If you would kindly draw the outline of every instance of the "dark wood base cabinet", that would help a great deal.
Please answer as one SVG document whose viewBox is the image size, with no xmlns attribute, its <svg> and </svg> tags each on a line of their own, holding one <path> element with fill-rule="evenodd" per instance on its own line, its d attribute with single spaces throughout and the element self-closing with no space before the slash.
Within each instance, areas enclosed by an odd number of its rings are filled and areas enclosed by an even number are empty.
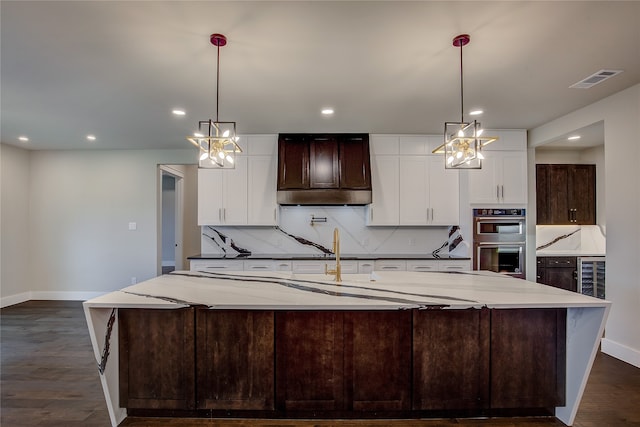
<svg viewBox="0 0 640 427">
<path fill-rule="evenodd" d="M 503 413 L 526 415 L 564 405 L 566 309 L 504 309 L 361 311 L 289 311 L 211 310 L 204 308 L 187 308 L 175 310 L 119 309 L 120 405 L 128 409 L 129 415 L 159 416 L 316 417 L 343 417 L 347 418 L 499 415 Z"/>
</svg>

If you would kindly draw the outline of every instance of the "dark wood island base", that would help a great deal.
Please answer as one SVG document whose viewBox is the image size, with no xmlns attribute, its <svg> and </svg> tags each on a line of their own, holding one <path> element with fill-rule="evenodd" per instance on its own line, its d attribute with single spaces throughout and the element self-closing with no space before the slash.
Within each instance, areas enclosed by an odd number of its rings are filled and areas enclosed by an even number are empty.
<svg viewBox="0 0 640 427">
<path fill-rule="evenodd" d="M 118 309 L 119 385 L 120 407 L 126 408 L 129 416 L 278 418 L 403 418 L 554 415 L 554 407 L 565 406 L 566 350 L 566 308 L 381 310 L 377 311 L 310 311 L 213 310 L 202 306 L 171 310 L 134 308 Z"/>
</svg>

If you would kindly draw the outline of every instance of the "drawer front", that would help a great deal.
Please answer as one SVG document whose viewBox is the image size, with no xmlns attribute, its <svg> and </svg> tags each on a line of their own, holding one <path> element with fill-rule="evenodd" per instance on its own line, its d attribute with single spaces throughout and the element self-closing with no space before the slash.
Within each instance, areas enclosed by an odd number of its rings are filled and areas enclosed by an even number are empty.
<svg viewBox="0 0 640 427">
<path fill-rule="evenodd" d="M 439 266 L 438 265 L 438 261 L 434 260 L 410 260 L 406 261 L 406 271 L 426 272 L 424 271 L 438 271 Z"/>
<path fill-rule="evenodd" d="M 566 267 L 571 267 L 575 268 L 577 265 L 577 257 L 544 257 L 545 261 L 545 265 L 547 268 Z"/>
<path fill-rule="evenodd" d="M 407 267 L 407 264 L 405 260 L 376 260 L 374 264 L 374 271 L 406 271 Z"/>
<path fill-rule="evenodd" d="M 244 271 L 243 260 L 191 260 L 190 267 L 190 271 L 213 271 L 211 272 L 220 271 Z"/>
<path fill-rule="evenodd" d="M 244 271 L 275 271 L 275 261 L 269 260 L 244 260 Z"/>
<path fill-rule="evenodd" d="M 372 260 L 360 260 L 362 261 L 358 261 L 358 273 L 363 274 L 371 273 L 374 269 L 374 261 Z"/>
<path fill-rule="evenodd" d="M 274 270 L 277 271 L 292 271 L 292 263 L 291 261 L 281 260 L 275 260 L 274 263 Z"/>
<path fill-rule="evenodd" d="M 324 261 L 292 261 L 292 270 L 294 273 L 305 274 L 324 274 L 325 270 L 325 265 L 328 263 Z"/>
<path fill-rule="evenodd" d="M 439 271 L 471 271 L 471 260 L 438 260 Z"/>
</svg>

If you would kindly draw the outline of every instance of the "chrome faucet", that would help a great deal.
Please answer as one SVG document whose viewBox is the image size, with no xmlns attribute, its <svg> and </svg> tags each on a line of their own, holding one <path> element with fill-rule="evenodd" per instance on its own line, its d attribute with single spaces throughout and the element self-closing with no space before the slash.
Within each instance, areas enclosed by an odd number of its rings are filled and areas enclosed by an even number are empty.
<svg viewBox="0 0 640 427">
<path fill-rule="evenodd" d="M 330 275 L 335 275 L 335 281 L 339 283 L 342 281 L 341 275 L 340 252 L 340 244 L 339 231 L 337 227 L 335 227 L 333 235 L 333 246 L 332 250 L 336 258 L 336 262 L 335 269 L 329 271 L 327 264 L 325 264 L 325 274 Z"/>
</svg>

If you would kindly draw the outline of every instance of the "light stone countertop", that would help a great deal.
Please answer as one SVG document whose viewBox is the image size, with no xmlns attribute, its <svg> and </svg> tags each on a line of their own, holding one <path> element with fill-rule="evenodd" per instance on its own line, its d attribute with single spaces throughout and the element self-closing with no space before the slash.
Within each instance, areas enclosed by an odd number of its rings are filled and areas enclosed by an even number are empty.
<svg viewBox="0 0 640 427">
<path fill-rule="evenodd" d="M 342 284 L 334 283 L 329 276 L 316 274 L 293 274 L 289 272 L 244 272 L 212 273 L 181 271 L 154 278 L 84 302 L 86 307 L 114 307 L 175 308 L 193 305 L 202 305 L 218 309 L 316 310 L 321 309 L 354 310 L 386 310 L 420 308 L 428 306 L 441 306 L 458 309 L 473 307 L 506 308 L 539 307 L 606 307 L 611 303 L 603 300 L 491 272 L 375 272 L 371 274 L 344 274 Z"/>
</svg>

